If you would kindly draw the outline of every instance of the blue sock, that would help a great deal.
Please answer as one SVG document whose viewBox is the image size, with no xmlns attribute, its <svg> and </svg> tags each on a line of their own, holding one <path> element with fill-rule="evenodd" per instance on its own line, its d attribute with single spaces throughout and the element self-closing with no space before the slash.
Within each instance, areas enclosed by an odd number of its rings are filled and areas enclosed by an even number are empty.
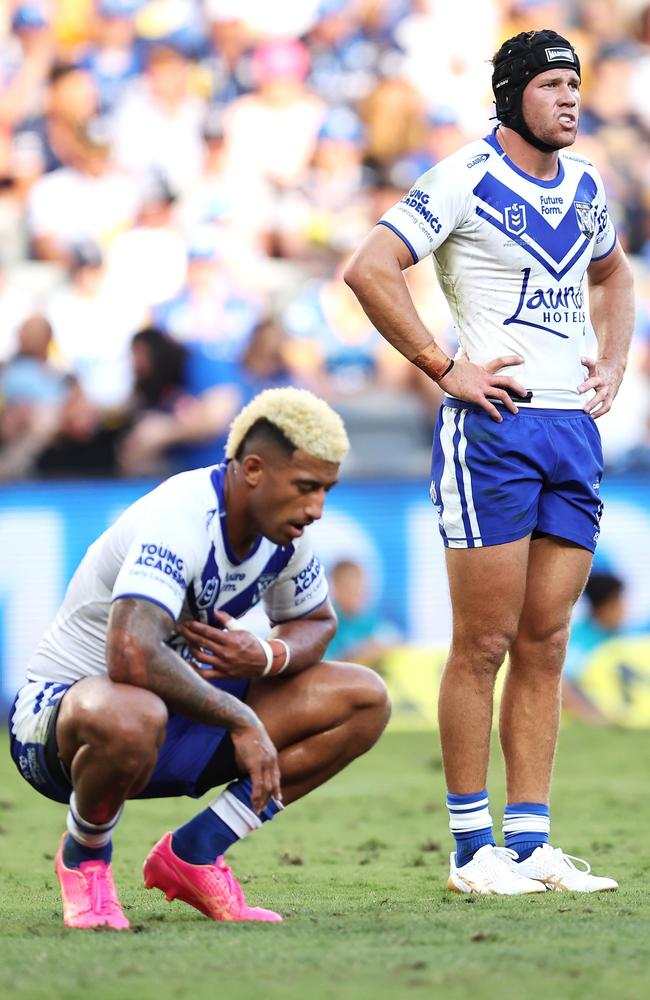
<svg viewBox="0 0 650 1000">
<path fill-rule="evenodd" d="M 484 845 L 495 845 L 487 789 L 480 792 L 460 795 L 451 793 L 447 793 L 447 807 L 449 811 L 450 821 L 449 825 L 456 842 L 456 865 L 460 867 L 470 861 L 476 852 Z"/>
<path fill-rule="evenodd" d="M 107 864 L 111 862 L 112 854 L 112 840 L 110 840 L 104 845 L 96 848 L 85 846 L 74 839 L 72 835 L 68 833 L 65 839 L 63 846 L 62 857 L 65 867 L 70 868 L 75 868 L 80 866 L 83 862 L 100 860 L 106 862 Z"/>
<path fill-rule="evenodd" d="M 214 864 L 216 858 L 222 855 L 236 842 L 275 816 L 283 807 L 273 798 L 259 815 L 254 812 L 251 801 L 252 783 L 248 777 L 233 782 L 203 811 L 175 831 L 172 838 L 172 849 L 177 856 L 191 864 Z"/>
<path fill-rule="evenodd" d="M 503 829 L 506 847 L 517 852 L 519 861 L 526 860 L 536 848 L 549 841 L 550 823 L 550 812 L 548 804 L 531 802 L 509 804 L 504 808 Z"/>
</svg>

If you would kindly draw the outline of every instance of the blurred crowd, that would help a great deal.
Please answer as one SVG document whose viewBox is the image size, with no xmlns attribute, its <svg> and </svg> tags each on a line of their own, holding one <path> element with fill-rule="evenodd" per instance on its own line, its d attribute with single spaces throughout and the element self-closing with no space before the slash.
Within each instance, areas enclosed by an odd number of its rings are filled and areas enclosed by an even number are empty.
<svg viewBox="0 0 650 1000">
<path fill-rule="evenodd" d="M 610 466 L 650 469 L 650 102 L 650 0 L 281 0 L 57 0 L 28 3 L 6 0 L 0 11 L 0 479 L 53 475 L 158 475 L 219 460 L 232 414 L 261 388 L 291 383 L 312 388 L 340 409 L 352 431 L 351 473 L 390 472 L 426 471 L 430 429 L 440 400 L 435 386 L 381 340 L 340 278 L 346 259 L 377 219 L 425 169 L 491 127 L 490 58 L 503 38 L 521 29 L 551 27 L 571 37 L 583 65 L 583 113 L 577 149 L 595 161 L 604 177 L 616 226 L 637 271 L 638 325 L 621 404 L 603 423 Z M 427 260 L 407 272 L 415 302 L 430 330 L 450 351 L 456 349 L 449 314 Z"/>
</svg>

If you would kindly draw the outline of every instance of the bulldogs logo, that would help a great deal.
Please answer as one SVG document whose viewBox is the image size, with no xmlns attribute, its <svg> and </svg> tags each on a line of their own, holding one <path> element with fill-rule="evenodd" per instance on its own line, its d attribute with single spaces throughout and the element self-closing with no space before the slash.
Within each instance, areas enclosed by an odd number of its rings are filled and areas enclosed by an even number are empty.
<svg viewBox="0 0 650 1000">
<path fill-rule="evenodd" d="M 574 206 L 580 231 L 588 240 L 593 238 L 596 228 L 596 208 L 589 203 L 581 201 L 575 201 Z"/>
</svg>

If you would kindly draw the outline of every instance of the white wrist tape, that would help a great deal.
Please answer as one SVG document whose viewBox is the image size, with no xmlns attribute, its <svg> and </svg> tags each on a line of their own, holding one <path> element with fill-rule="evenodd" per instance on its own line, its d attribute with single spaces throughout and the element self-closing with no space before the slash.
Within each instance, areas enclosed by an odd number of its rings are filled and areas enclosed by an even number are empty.
<svg viewBox="0 0 650 1000">
<path fill-rule="evenodd" d="M 273 665 L 274 654 L 270 643 L 256 635 L 255 637 L 261 645 L 266 657 L 267 662 L 261 676 L 264 677 L 270 672 Z"/>
<path fill-rule="evenodd" d="M 279 674 L 283 672 L 288 666 L 290 662 L 291 656 L 291 651 L 288 645 L 284 640 L 274 637 L 273 641 L 281 643 L 285 650 L 285 659 L 283 665 L 275 672 Z"/>
<path fill-rule="evenodd" d="M 270 671 L 273 665 L 273 659 L 274 657 L 273 650 L 269 643 L 253 633 L 249 632 L 261 645 L 266 657 L 266 665 L 261 676 L 266 676 Z M 225 628 L 230 631 L 248 631 L 245 626 L 240 623 L 237 619 L 231 618 L 225 623 Z"/>
<path fill-rule="evenodd" d="M 225 624 L 225 629 L 231 631 L 247 631 L 246 626 L 241 623 L 238 619 L 234 618 L 230 618 Z"/>
</svg>

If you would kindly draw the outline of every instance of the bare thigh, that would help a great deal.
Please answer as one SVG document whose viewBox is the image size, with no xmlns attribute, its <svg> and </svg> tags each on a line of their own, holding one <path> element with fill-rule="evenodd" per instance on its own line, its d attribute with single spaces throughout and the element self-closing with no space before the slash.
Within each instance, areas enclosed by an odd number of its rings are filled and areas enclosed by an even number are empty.
<svg viewBox="0 0 650 1000">
<path fill-rule="evenodd" d="M 491 639 L 507 649 L 515 634 L 525 600 L 530 542 L 530 535 L 513 542 L 470 549 L 446 549 L 446 560 L 452 608 L 454 645 L 484 643 Z"/>
<path fill-rule="evenodd" d="M 246 701 L 261 719 L 275 745 L 280 749 L 305 739 L 312 735 L 341 726 L 354 712 L 370 707 L 385 707 L 388 714 L 388 697 L 384 683 L 374 671 L 359 665 L 327 661 L 292 675 L 253 682 Z"/>
<path fill-rule="evenodd" d="M 573 543 L 554 536 L 545 536 L 534 540 L 531 544 L 526 586 L 525 600 L 519 624 L 519 634 L 526 637 L 542 639 L 559 631 L 568 629 L 572 611 L 585 586 L 594 557 L 591 552 Z"/>
</svg>

